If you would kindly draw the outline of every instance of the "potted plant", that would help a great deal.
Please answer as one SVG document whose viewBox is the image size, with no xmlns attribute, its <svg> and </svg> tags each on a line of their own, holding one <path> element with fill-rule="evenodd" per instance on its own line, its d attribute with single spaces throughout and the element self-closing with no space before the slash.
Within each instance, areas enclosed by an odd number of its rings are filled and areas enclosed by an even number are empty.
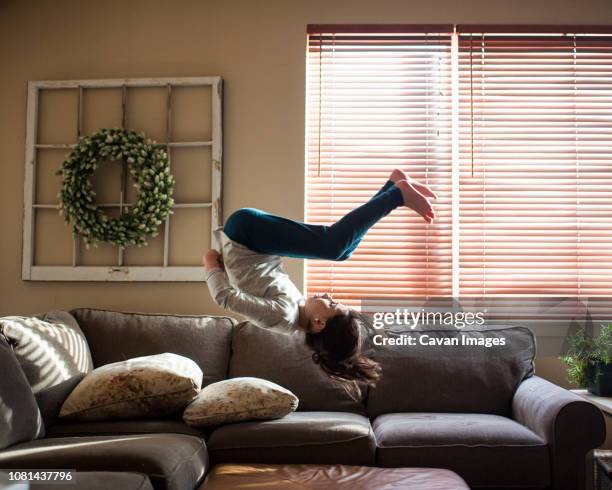
<svg viewBox="0 0 612 490">
<path fill-rule="evenodd" d="M 569 347 L 568 353 L 562 359 L 567 366 L 568 379 L 581 387 L 586 388 L 589 392 L 599 396 L 612 396 L 612 324 L 602 325 L 600 335 L 596 337 L 589 334 L 583 329 L 568 337 Z"/>
</svg>

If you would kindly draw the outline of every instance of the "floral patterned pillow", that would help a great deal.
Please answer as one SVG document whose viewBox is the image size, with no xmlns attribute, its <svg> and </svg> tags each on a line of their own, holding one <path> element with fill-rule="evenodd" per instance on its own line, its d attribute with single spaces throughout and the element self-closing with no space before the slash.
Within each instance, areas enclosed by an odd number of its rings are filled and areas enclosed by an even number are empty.
<svg viewBox="0 0 612 490">
<path fill-rule="evenodd" d="M 99 367 L 84 377 L 65 401 L 60 411 L 60 418 L 81 421 L 88 421 L 129 418 L 153 417 L 167 415 L 182 409 L 197 395 L 201 387 L 203 373 L 197 364 L 189 358 L 171 353 L 161 354 L 136 358 Z"/>
<path fill-rule="evenodd" d="M 258 419 L 274 419 L 281 418 L 297 409 L 299 400 L 292 392 L 272 382 L 263 379 L 248 377 L 238 377 L 211 384 L 204 388 L 197 397 L 184 411 L 183 418 L 186 424 L 195 427 L 207 427 L 227 423 Z"/>
</svg>

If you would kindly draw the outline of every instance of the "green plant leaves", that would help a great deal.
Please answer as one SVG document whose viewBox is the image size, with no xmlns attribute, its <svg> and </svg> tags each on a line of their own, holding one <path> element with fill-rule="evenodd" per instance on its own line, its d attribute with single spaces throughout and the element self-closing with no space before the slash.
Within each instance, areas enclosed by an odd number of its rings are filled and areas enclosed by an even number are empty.
<svg viewBox="0 0 612 490">
<path fill-rule="evenodd" d="M 586 369 L 587 365 L 590 361 L 608 364 L 612 363 L 612 324 L 602 324 L 600 334 L 596 337 L 589 335 L 583 327 L 574 334 L 568 337 L 569 348 L 566 356 L 561 358 L 563 362 L 567 365 L 567 374 L 570 381 L 582 386 L 586 386 Z"/>
</svg>

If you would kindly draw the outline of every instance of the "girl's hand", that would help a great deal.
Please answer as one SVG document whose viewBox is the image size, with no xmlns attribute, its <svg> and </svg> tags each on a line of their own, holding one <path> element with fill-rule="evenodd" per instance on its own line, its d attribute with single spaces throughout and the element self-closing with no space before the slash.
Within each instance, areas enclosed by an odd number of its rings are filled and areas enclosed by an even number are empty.
<svg viewBox="0 0 612 490">
<path fill-rule="evenodd" d="M 204 254 L 203 259 L 203 263 L 204 267 L 208 270 L 218 268 L 223 268 L 223 264 L 222 257 L 218 251 L 213 249 L 210 249 Z"/>
</svg>

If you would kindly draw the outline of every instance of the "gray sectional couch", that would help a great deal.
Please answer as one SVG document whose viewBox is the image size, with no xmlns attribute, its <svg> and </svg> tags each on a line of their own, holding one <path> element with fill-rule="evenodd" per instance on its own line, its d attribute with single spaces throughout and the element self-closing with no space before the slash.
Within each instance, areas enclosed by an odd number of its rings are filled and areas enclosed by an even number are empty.
<svg viewBox="0 0 612 490">
<path fill-rule="evenodd" d="M 228 424 L 205 432 L 185 426 L 178 415 L 159 420 L 136 420 L 80 423 L 58 421 L 57 414 L 62 402 L 80 378 L 65 382 L 35 397 L 44 419 L 39 432 L 31 431 L 26 442 L 9 441 L 0 452 L 0 468 L 73 468 L 83 472 L 136 473 L 147 476 L 154 489 L 182 490 L 198 488 L 209 468 L 216 463 L 313 464 L 339 464 L 390 467 L 436 467 L 454 470 L 474 489 L 584 489 L 586 467 L 585 456 L 605 440 L 603 415 L 593 404 L 534 375 L 535 342 L 530 331 L 520 327 L 499 327 L 484 331 L 441 330 L 428 332 L 431 338 L 504 337 L 507 345 L 494 348 L 374 346 L 374 355 L 383 365 L 383 377 L 378 387 L 356 402 L 331 382 L 314 363 L 300 333 L 276 331 L 222 317 L 115 312 L 81 307 L 69 312 L 88 340 L 94 367 L 138 356 L 171 352 L 190 357 L 202 367 L 205 385 L 230 377 L 251 376 L 269 379 L 293 391 L 300 399 L 299 410 L 280 420 Z M 400 337 L 405 331 L 386 335 Z"/>
</svg>

